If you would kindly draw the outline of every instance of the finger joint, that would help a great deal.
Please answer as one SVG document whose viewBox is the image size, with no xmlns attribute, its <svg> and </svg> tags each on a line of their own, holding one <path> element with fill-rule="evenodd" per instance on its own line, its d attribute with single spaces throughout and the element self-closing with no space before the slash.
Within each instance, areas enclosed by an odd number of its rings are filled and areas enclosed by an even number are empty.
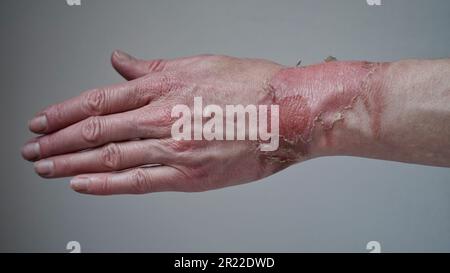
<svg viewBox="0 0 450 273">
<path fill-rule="evenodd" d="M 131 176 L 132 182 L 131 180 L 132 192 L 135 194 L 142 194 L 151 192 L 150 180 L 146 171 L 141 168 L 140 168 L 133 170 Z"/>
<path fill-rule="evenodd" d="M 95 90 L 87 92 L 84 99 L 83 100 L 83 108 L 87 114 L 91 116 L 95 116 L 104 114 L 108 113 L 107 100 L 107 93 L 106 89 L 95 89 Z"/>
<path fill-rule="evenodd" d="M 114 170 L 118 170 L 120 167 L 122 163 L 122 154 L 121 150 L 117 144 L 113 143 L 107 145 L 102 149 L 101 156 L 101 161 L 104 166 L 109 169 Z"/>
<path fill-rule="evenodd" d="M 81 129 L 83 139 L 87 142 L 90 143 L 99 143 L 101 139 L 103 131 L 103 127 L 101 118 L 97 117 L 93 116 L 95 117 L 90 117 L 82 126 L 82 131 Z"/>
</svg>

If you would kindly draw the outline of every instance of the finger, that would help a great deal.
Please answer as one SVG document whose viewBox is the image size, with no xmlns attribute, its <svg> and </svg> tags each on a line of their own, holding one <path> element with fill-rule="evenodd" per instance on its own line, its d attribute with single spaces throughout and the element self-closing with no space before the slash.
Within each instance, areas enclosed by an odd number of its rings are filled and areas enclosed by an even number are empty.
<svg viewBox="0 0 450 273">
<path fill-rule="evenodd" d="M 156 167 L 136 168 L 128 171 L 117 173 L 102 173 L 87 175 L 81 175 L 76 177 L 71 180 L 71 188 L 80 193 L 99 195 L 126 194 L 141 194 L 153 192 L 170 191 L 183 191 L 183 183 L 186 179 L 186 177 L 182 172 L 175 168 L 167 166 L 158 166 Z"/>
<path fill-rule="evenodd" d="M 151 72 L 159 72 L 163 71 L 167 63 L 166 61 L 161 59 L 151 60 L 150 61 L 137 59 L 134 57 L 120 50 L 115 50 L 111 56 L 111 61 L 112 65 L 116 71 L 126 79 L 131 80 L 141 77 Z"/>
<path fill-rule="evenodd" d="M 138 108 L 147 104 L 154 98 L 159 96 L 168 86 L 169 82 L 169 78 L 160 74 L 154 74 L 154 75 L 124 83 L 86 91 L 76 97 L 60 103 L 50 106 L 41 112 L 29 122 L 29 129 L 36 133 L 50 133 L 75 123 L 88 117 L 104 115 L 122 112 Z"/>
<path fill-rule="evenodd" d="M 166 72 L 171 70 L 175 70 L 180 68 L 189 67 L 193 63 L 200 61 L 203 58 L 214 56 L 210 54 L 206 54 L 194 56 L 183 57 L 175 59 L 164 59 L 144 60 L 138 59 L 120 50 L 117 50 L 112 53 L 111 58 L 111 63 L 115 70 L 127 80 L 133 80 L 155 72 Z"/>
<path fill-rule="evenodd" d="M 33 160 L 40 159 L 55 155 L 78 151 L 103 145 L 104 143 L 123 141 L 142 137 L 146 134 L 138 123 L 137 119 L 141 114 L 139 110 L 132 111 L 105 116 L 97 116 L 89 118 L 58 131 L 52 134 L 45 135 L 41 137 L 37 138 L 26 144 L 22 151 L 23 157 L 28 160 Z"/>
<path fill-rule="evenodd" d="M 117 171 L 151 164 L 165 164 L 170 161 L 172 153 L 162 145 L 161 140 L 151 139 L 146 140 L 142 140 L 108 144 L 100 148 L 78 153 L 67 154 L 48 158 L 35 162 L 35 171 L 40 175 L 47 178 L 64 177 L 81 174 Z"/>
</svg>

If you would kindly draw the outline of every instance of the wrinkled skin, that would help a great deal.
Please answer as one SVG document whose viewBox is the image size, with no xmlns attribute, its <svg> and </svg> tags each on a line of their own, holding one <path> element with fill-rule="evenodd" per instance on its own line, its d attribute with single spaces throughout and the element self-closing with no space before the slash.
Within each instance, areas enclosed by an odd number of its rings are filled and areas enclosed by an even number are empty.
<svg viewBox="0 0 450 273">
<path fill-rule="evenodd" d="M 48 178 L 78 175 L 72 182 L 72 187 L 81 193 L 99 194 L 142 193 L 171 190 L 178 191 L 200 191 L 223 187 L 256 180 L 269 175 L 285 167 L 285 163 L 268 160 L 255 141 L 177 141 L 171 138 L 171 126 L 175 119 L 171 117 L 171 108 L 178 104 L 192 105 L 194 96 L 202 96 L 204 104 L 216 104 L 223 107 L 227 104 L 272 104 L 273 96 L 268 85 L 269 78 L 283 67 L 270 61 L 205 55 L 175 60 L 139 61 L 117 50 L 112 56 L 113 66 L 130 82 L 83 92 L 81 96 L 49 107 L 38 114 L 38 118 L 30 122 L 30 129 L 37 133 L 44 133 L 41 137 L 31 140 L 22 152 L 27 160 L 38 160 L 35 164 L 36 173 Z M 149 164 L 159 164 L 143 168 L 138 167 Z M 42 121 L 42 114 L 47 121 Z"/>
<path fill-rule="evenodd" d="M 120 84 L 87 91 L 75 98 L 50 106 L 37 114 L 29 123 L 30 131 L 42 135 L 29 141 L 22 150 L 23 158 L 35 162 L 35 171 L 45 178 L 75 176 L 70 185 L 77 192 L 100 195 L 170 191 L 203 191 L 258 180 L 298 162 L 319 156 L 342 155 L 358 156 L 446 167 L 450 165 L 450 60 L 409 60 L 386 63 L 374 63 L 357 61 L 329 62 L 305 67 L 289 68 L 269 61 L 208 55 L 172 60 L 141 61 L 116 50 L 112 57 L 112 63 L 115 69 L 129 81 Z M 204 140 L 178 141 L 171 138 L 171 128 L 176 119 L 171 117 L 171 109 L 178 104 L 189 105 L 192 109 L 194 97 L 203 97 L 203 105 L 280 105 L 280 142 L 278 150 L 271 152 L 261 152 L 258 141 L 208 141 Z"/>
</svg>

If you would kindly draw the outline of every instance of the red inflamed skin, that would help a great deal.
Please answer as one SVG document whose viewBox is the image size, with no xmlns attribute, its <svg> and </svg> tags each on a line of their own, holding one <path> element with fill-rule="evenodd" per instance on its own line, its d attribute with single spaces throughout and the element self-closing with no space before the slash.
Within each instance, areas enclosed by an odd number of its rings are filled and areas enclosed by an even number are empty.
<svg viewBox="0 0 450 273">
<path fill-rule="evenodd" d="M 277 90 L 276 103 L 280 105 L 281 125 L 281 136 L 287 141 L 302 145 L 305 154 L 329 153 L 336 143 L 337 137 L 334 132 L 339 130 L 334 127 L 343 127 L 354 121 L 355 114 L 360 117 L 365 116 L 365 120 L 360 121 L 368 125 L 371 136 L 375 139 L 379 138 L 381 128 L 384 99 L 381 76 L 389 64 L 362 62 L 339 62 L 335 61 L 306 67 L 283 69 L 275 75 L 271 82 L 272 89 Z"/>
<path fill-rule="evenodd" d="M 349 155 L 446 167 L 450 167 L 450 62 L 447 58 L 440 60 L 408 60 L 393 62 L 337 61 L 297 68 L 286 68 L 279 71 L 271 81 L 272 88 L 277 91 L 277 101 L 280 105 L 281 126 L 280 131 L 285 143 L 293 143 L 296 148 L 304 144 L 300 150 L 307 157 L 338 155 Z"/>
<path fill-rule="evenodd" d="M 111 58 L 112 65 L 127 81 L 117 84 L 88 90 L 76 97 L 47 107 L 37 113 L 29 122 L 29 130 L 39 135 L 27 141 L 22 150 L 23 158 L 34 162 L 35 171 L 44 178 L 72 177 L 71 186 L 77 192 L 96 195 L 133 194 L 166 191 L 178 191 L 193 192 L 209 190 L 259 180 L 297 163 L 319 156 L 348 155 L 450 167 L 450 60 L 410 60 L 394 62 L 333 61 L 300 67 L 287 67 L 267 60 L 238 58 L 215 55 L 203 55 L 170 60 L 140 60 L 120 51 L 115 51 Z M 201 97 L 204 105 L 216 105 L 225 109 L 227 105 L 277 105 L 279 109 L 279 145 L 275 151 L 262 151 L 260 140 L 176 140 L 171 135 L 171 128 L 176 120 L 170 112 L 175 105 L 186 105 L 192 109 L 195 97 Z"/>
</svg>

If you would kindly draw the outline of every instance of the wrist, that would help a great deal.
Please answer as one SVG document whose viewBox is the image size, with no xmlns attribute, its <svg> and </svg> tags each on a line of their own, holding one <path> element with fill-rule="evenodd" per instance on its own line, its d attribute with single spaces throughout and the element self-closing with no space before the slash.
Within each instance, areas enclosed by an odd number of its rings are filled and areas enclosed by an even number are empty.
<svg viewBox="0 0 450 273">
<path fill-rule="evenodd" d="M 270 84 L 274 91 L 274 102 L 279 105 L 280 113 L 280 143 L 294 150 L 298 161 L 318 156 L 351 154 L 357 145 L 364 141 L 380 137 L 381 118 L 384 102 L 382 72 L 387 64 L 353 61 L 355 62 L 336 62 L 338 61 L 303 67 L 281 69 L 272 79 Z"/>
</svg>

